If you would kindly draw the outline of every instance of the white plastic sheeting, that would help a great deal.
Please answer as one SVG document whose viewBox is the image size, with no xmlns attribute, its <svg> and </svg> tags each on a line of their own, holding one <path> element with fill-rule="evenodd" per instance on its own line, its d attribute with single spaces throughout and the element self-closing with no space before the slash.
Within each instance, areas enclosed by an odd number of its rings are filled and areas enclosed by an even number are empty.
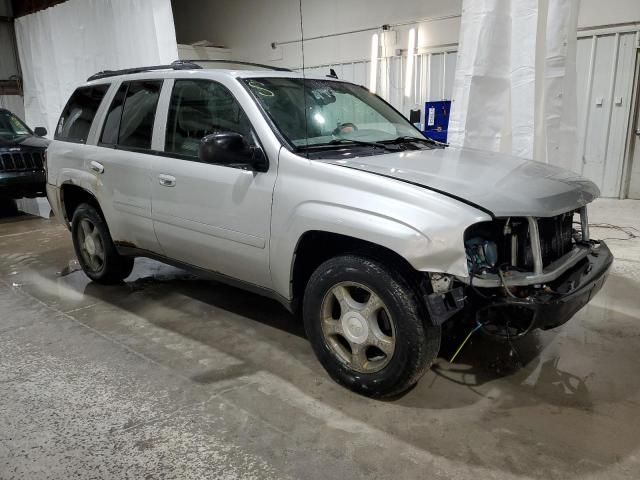
<svg viewBox="0 0 640 480">
<path fill-rule="evenodd" d="M 464 0 L 458 56 L 454 83 L 452 112 L 449 128 L 449 141 L 453 144 L 512 154 L 578 170 L 576 155 L 576 87 L 575 58 L 578 0 Z"/>
<path fill-rule="evenodd" d="M 170 0 L 70 0 L 62 4 L 16 19 L 16 33 L 23 78 L 26 123 L 30 125 L 45 126 L 50 133 L 54 131 L 57 120 L 72 91 L 92 74 L 101 70 L 170 63 L 178 58 L 177 46 Z"/>
</svg>

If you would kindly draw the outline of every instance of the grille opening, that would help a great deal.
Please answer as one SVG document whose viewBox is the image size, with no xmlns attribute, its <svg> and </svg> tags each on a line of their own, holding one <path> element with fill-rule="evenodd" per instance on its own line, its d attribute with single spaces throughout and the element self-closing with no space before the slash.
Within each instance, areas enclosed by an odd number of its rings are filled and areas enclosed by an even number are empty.
<svg viewBox="0 0 640 480">
<path fill-rule="evenodd" d="M 0 172 L 24 171 L 43 170 L 43 152 L 39 151 L 27 151 L 25 152 L 20 152 L 0 153 Z"/>
<path fill-rule="evenodd" d="M 499 266 L 507 266 L 520 270 L 533 271 L 534 266 L 528 220 L 524 217 L 510 217 L 508 218 L 499 218 L 492 221 L 475 224 L 468 228 L 465 233 L 465 242 L 469 258 L 469 250 L 468 245 L 479 238 L 494 242 L 497 248 L 497 262 L 493 265 L 477 265 L 477 259 L 474 259 L 475 265 L 470 265 L 470 269 L 496 271 Z M 580 224 L 579 211 L 571 211 L 554 217 L 538 218 L 538 224 L 542 261 L 544 267 L 565 255 L 571 251 L 580 235 L 574 227 Z M 577 224 L 575 224 L 574 217 L 575 215 Z"/>
</svg>

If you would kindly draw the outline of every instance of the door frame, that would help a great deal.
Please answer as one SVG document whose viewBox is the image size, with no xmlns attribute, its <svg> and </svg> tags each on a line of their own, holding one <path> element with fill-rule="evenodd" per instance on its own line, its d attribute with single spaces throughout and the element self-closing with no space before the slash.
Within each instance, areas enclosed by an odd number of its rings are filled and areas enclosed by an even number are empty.
<svg viewBox="0 0 640 480">
<path fill-rule="evenodd" d="M 623 159 L 620 199 L 624 199 L 629 197 L 630 184 L 633 165 L 636 142 L 640 142 L 640 136 L 636 135 L 636 130 L 640 129 L 640 29 L 636 33 L 636 54 L 635 67 L 632 96 L 632 107 L 630 110 L 630 116 L 628 122 L 629 127 L 625 144 L 625 151 Z M 640 162 L 640 158 L 635 160 Z"/>
</svg>

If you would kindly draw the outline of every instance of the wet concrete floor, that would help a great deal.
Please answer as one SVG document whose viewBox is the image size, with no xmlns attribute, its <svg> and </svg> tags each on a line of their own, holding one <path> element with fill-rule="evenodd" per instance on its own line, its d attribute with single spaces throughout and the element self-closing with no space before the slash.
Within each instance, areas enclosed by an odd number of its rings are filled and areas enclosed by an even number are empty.
<svg viewBox="0 0 640 480">
<path fill-rule="evenodd" d="M 0 479 L 89 478 L 287 478 L 316 479 L 355 478 L 502 479 L 640 478 L 640 240 L 609 240 L 617 259 L 607 284 L 592 302 L 562 328 L 534 334 L 515 343 L 517 351 L 479 336 L 473 338 L 453 365 L 441 357 L 413 391 L 393 401 L 375 401 L 357 396 L 333 383 L 315 359 L 299 322 L 275 302 L 233 288 L 196 278 L 180 270 L 140 258 L 131 277 L 121 285 L 107 287 L 91 283 L 75 262 L 69 233 L 54 221 L 28 216 L 0 217 Z M 591 221 L 640 227 L 640 201 L 598 201 L 591 212 Z M 593 228 L 592 236 L 624 238 L 626 234 L 613 229 Z M 442 357 L 456 349 L 459 337 L 445 338 Z"/>
</svg>

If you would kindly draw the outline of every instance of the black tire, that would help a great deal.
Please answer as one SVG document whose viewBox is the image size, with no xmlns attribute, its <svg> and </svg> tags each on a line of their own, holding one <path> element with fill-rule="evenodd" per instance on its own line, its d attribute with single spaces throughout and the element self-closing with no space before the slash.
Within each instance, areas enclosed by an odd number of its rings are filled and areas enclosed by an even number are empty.
<svg viewBox="0 0 640 480">
<path fill-rule="evenodd" d="M 93 281 L 103 284 L 112 284 L 119 283 L 131 274 L 134 264 L 134 258 L 119 255 L 114 245 L 106 224 L 102 216 L 94 206 L 85 203 L 78 206 L 74 212 L 72 220 L 72 239 L 77 258 L 85 274 Z M 98 261 L 98 256 L 89 253 L 83 240 L 87 236 L 83 227 L 92 226 L 95 230 L 91 229 L 92 246 L 94 253 L 101 252 L 102 261 Z"/>
<path fill-rule="evenodd" d="M 303 316 L 306 334 L 320 362 L 332 378 L 338 383 L 360 394 L 371 397 L 385 397 L 399 395 L 414 386 L 428 369 L 438 353 L 440 347 L 441 329 L 432 325 L 412 283 L 388 262 L 384 262 L 363 256 L 349 254 L 333 258 L 320 265 L 312 275 L 306 287 L 303 303 Z M 387 311 L 393 328 L 391 335 L 395 340 L 393 351 L 379 371 L 369 372 L 355 370 L 340 352 L 340 343 L 349 353 L 353 344 L 345 336 L 340 340 L 341 333 L 329 337 L 325 332 L 327 321 L 328 295 L 332 295 L 343 285 L 358 290 L 360 284 L 383 301 L 385 316 Z M 331 313 L 330 323 L 338 315 L 341 320 L 334 320 L 343 327 L 345 315 L 343 308 L 339 306 L 340 313 Z"/>
</svg>

